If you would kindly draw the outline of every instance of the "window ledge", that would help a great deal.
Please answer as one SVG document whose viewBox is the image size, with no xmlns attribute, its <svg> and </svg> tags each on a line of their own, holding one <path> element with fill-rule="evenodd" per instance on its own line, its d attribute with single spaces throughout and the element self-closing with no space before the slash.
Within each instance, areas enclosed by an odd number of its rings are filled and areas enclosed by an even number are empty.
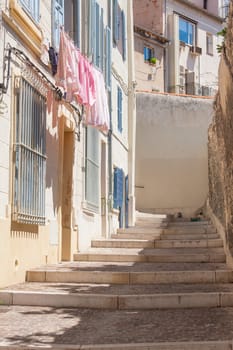
<svg viewBox="0 0 233 350">
<path fill-rule="evenodd" d="M 7 13 L 3 11 L 2 13 L 4 21 L 11 27 L 14 31 L 22 40 L 36 55 L 40 56 L 41 51 L 42 33 L 40 29 L 30 17 L 17 2 L 16 0 L 10 0 L 10 11 L 11 12 Z"/>
<path fill-rule="evenodd" d="M 83 201 L 82 204 L 82 209 L 84 213 L 88 215 L 93 216 L 96 214 L 100 214 L 100 212 L 99 207 L 94 207 L 96 206 L 92 205 L 86 201 Z"/>
</svg>

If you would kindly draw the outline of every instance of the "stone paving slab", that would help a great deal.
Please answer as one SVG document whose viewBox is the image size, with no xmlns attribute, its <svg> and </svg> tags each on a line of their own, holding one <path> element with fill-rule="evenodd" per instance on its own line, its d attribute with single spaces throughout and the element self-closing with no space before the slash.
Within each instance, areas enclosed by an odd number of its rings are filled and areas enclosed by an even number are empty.
<svg viewBox="0 0 233 350">
<path fill-rule="evenodd" d="M 109 344 L 115 344 L 118 350 L 117 344 L 130 344 L 134 350 L 135 344 L 147 343 L 139 350 L 152 349 L 197 350 L 202 349 L 207 350 L 232 350 L 233 328 L 233 308 L 227 308 L 173 310 L 139 311 L 107 311 L 80 309 L 60 309 L 44 307 L 6 307 L 0 306 L 0 334 L 1 344 L 28 346 L 50 346 L 54 344 L 67 345 L 66 350 L 73 346 L 81 345 L 81 349 L 105 349 L 101 344 L 106 344 L 107 349 L 112 349 Z M 193 347 L 191 342 L 204 342 L 207 347 L 198 347 L 199 343 L 194 343 Z M 179 342 L 189 342 L 183 348 Z M 176 346 L 172 347 L 167 343 L 176 342 Z M 157 343 L 156 347 L 151 347 L 152 343 Z M 84 348 L 89 344 L 91 346 Z M 96 348 L 91 345 L 95 344 Z"/>
</svg>

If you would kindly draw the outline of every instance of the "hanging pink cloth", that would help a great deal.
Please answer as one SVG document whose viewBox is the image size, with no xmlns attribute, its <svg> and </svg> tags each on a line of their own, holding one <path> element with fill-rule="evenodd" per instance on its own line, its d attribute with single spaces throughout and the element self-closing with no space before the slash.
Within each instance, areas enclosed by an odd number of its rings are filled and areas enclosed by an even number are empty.
<svg viewBox="0 0 233 350">
<path fill-rule="evenodd" d="M 96 89 L 94 75 L 93 68 L 87 59 L 82 56 L 80 52 L 79 54 L 78 65 L 80 81 L 80 89 L 78 93 L 76 95 L 77 101 L 81 104 L 86 105 L 93 106 L 96 100 Z"/>
<path fill-rule="evenodd" d="M 84 121 L 86 125 L 91 125 L 98 128 L 99 129 L 106 132 L 109 130 L 109 126 L 110 122 L 109 115 L 108 102 L 106 93 L 104 80 L 103 76 L 101 72 L 94 68 L 93 67 L 94 79 L 95 77 L 96 95 L 96 101 L 94 105 L 90 108 L 87 108 L 85 119 Z"/>
<path fill-rule="evenodd" d="M 79 92 L 80 88 L 79 72 L 78 65 L 78 61 L 79 57 L 77 53 L 78 51 L 77 49 L 69 38 L 65 33 L 64 30 L 61 30 L 60 35 L 60 42 L 59 49 L 58 64 L 56 78 L 56 84 L 64 89 L 66 93 L 66 98 L 69 102 L 73 100 L 73 96 Z"/>
</svg>

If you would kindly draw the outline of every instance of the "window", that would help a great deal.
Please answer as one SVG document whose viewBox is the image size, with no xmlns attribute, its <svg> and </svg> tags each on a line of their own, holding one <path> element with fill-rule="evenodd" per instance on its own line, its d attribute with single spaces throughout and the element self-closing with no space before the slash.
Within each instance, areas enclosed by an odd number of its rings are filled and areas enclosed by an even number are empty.
<svg viewBox="0 0 233 350">
<path fill-rule="evenodd" d="M 195 24 L 181 17 L 179 17 L 179 40 L 184 42 L 189 45 L 195 45 Z"/>
<path fill-rule="evenodd" d="M 122 132 L 123 128 L 122 127 L 122 91 L 120 87 L 118 87 L 117 90 L 117 108 L 118 124 L 117 122 L 118 126 L 118 131 L 121 132 Z"/>
<path fill-rule="evenodd" d="M 203 0 L 203 8 L 206 9 L 207 9 L 207 0 Z"/>
<path fill-rule="evenodd" d="M 34 19 L 38 22 L 39 20 L 39 0 L 19 0 L 19 2 L 27 13 Z"/>
<path fill-rule="evenodd" d="M 86 127 L 86 164 L 85 169 L 86 167 L 85 180 L 85 197 L 88 207 L 89 208 L 95 211 L 97 211 L 99 207 L 99 131 L 92 127 Z"/>
<path fill-rule="evenodd" d="M 146 62 L 150 62 L 151 58 L 154 57 L 154 50 L 152 48 L 145 46 L 144 47 L 144 61 Z"/>
<path fill-rule="evenodd" d="M 19 87 L 16 94 L 16 114 L 15 129 L 16 131 L 14 149 L 15 166 L 14 173 L 14 177 L 13 220 L 24 223 L 31 224 L 45 224 L 45 193 L 46 185 L 45 181 L 46 161 L 46 100 L 36 89 L 25 80 L 21 78 Z"/>
<path fill-rule="evenodd" d="M 212 34 L 208 34 L 207 32 L 206 37 L 206 53 L 209 55 L 213 55 L 213 36 Z"/>
</svg>

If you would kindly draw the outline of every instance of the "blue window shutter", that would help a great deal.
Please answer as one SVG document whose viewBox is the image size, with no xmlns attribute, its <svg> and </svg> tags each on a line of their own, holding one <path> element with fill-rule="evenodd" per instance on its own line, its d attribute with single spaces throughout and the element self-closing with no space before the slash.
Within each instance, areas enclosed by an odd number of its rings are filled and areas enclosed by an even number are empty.
<svg viewBox="0 0 233 350">
<path fill-rule="evenodd" d="M 34 3 L 34 17 L 38 23 L 39 19 L 40 16 L 39 15 L 39 10 L 40 2 L 39 0 L 35 0 Z"/>
<path fill-rule="evenodd" d="M 124 174 L 122 169 L 119 169 L 118 184 L 118 202 L 120 207 L 122 207 L 123 203 L 123 188 Z"/>
<path fill-rule="evenodd" d="M 125 62 L 126 58 L 126 27 L 125 14 L 123 10 L 122 12 L 122 39 L 123 59 Z"/>
<path fill-rule="evenodd" d="M 122 207 L 123 203 L 123 186 L 124 174 L 122 169 L 116 168 L 114 170 L 114 200 L 113 207 L 116 208 Z"/>
<path fill-rule="evenodd" d="M 107 25 L 106 30 L 106 46 L 105 44 L 106 50 L 106 60 L 105 71 L 105 75 L 106 85 L 109 90 L 111 87 L 111 30 Z"/>
<path fill-rule="evenodd" d="M 100 23 L 100 66 L 99 66 L 102 72 L 103 72 L 104 68 L 104 25 L 103 12 L 103 8 L 101 8 Z"/>
<path fill-rule="evenodd" d="M 54 47 L 57 51 L 59 49 L 60 33 L 60 27 L 64 25 L 64 2 L 63 0 L 57 1 L 55 0 L 54 3 L 54 28 L 53 37 Z"/>
<path fill-rule="evenodd" d="M 114 208 L 118 208 L 118 204 L 117 191 L 118 175 L 119 170 L 120 169 L 116 168 L 114 170 L 114 191 L 113 206 Z"/>
<path fill-rule="evenodd" d="M 92 56 L 92 60 L 94 60 L 94 55 L 96 50 L 95 48 L 96 42 L 95 38 L 96 28 L 96 0 L 90 0 L 89 3 L 89 29 L 88 48 L 88 56 Z"/>
<path fill-rule="evenodd" d="M 119 19 L 118 6 L 118 2 L 117 0 L 113 0 L 113 40 L 115 44 L 117 44 L 119 40 Z"/>
<path fill-rule="evenodd" d="M 74 0 L 74 33 L 74 41 L 77 47 L 80 48 L 80 0 Z"/>
<path fill-rule="evenodd" d="M 144 47 L 144 60 L 147 61 L 148 61 L 148 48 L 146 47 Z"/>
<path fill-rule="evenodd" d="M 99 67 L 100 67 L 100 7 L 98 3 L 96 3 L 96 8 L 95 12 L 96 16 L 95 25 L 96 26 L 95 31 L 95 36 L 94 36 L 96 41 L 95 45 L 94 58 L 94 64 Z"/>
<path fill-rule="evenodd" d="M 118 106 L 117 104 L 118 120 L 118 129 L 121 133 L 122 131 L 122 92 L 121 88 L 118 87 L 118 93 L 117 100 Z"/>
</svg>

